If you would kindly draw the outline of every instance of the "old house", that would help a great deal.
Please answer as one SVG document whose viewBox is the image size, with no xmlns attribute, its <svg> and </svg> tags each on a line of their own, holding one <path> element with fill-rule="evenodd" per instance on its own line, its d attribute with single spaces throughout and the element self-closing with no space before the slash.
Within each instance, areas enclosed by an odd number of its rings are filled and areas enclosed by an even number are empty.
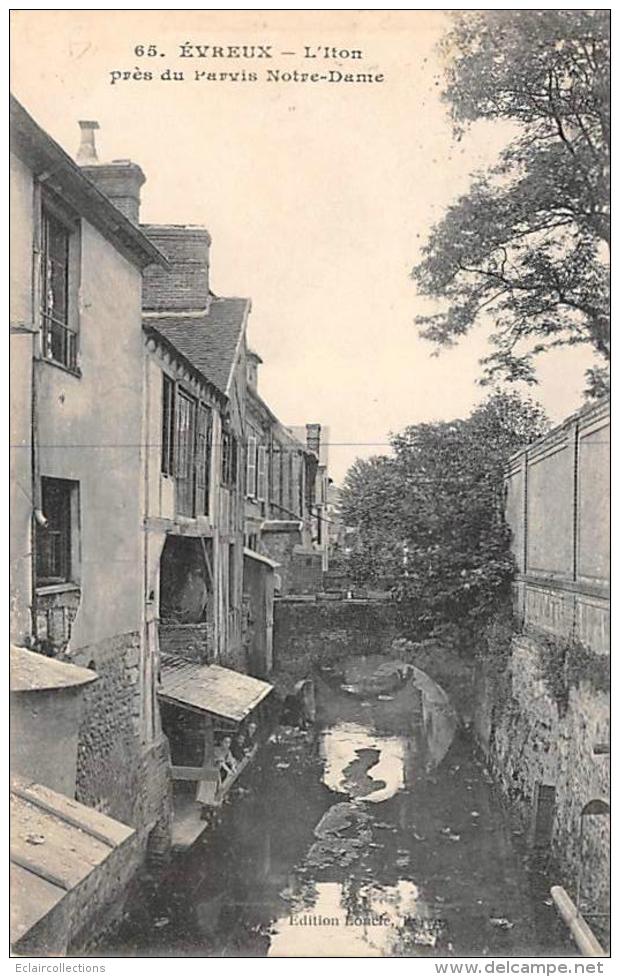
<svg viewBox="0 0 620 977">
<path fill-rule="evenodd" d="M 329 509 L 330 505 L 329 492 L 331 481 L 329 474 L 329 442 L 330 434 L 329 427 L 316 423 L 310 423 L 303 426 L 294 426 L 289 429 L 298 440 L 302 442 L 317 460 L 313 476 L 313 482 L 308 491 L 313 502 L 311 516 L 311 535 L 314 548 L 320 555 L 320 572 L 325 573 L 329 570 L 330 524 Z"/>
<path fill-rule="evenodd" d="M 41 893 L 41 865 L 32 858 L 27 880 L 18 836 L 19 885 L 29 885 L 29 925 L 18 919 L 20 939 L 73 889 L 89 895 L 56 936 L 65 946 L 86 940 L 90 916 L 114 900 L 119 912 L 128 879 L 142 861 L 151 834 L 165 835 L 169 819 L 168 752 L 156 708 L 157 675 L 149 642 L 144 598 L 146 546 L 142 528 L 145 490 L 144 367 L 141 303 L 142 274 L 149 265 L 165 266 L 166 259 L 134 222 L 94 185 L 85 172 L 43 131 L 16 100 L 11 99 L 11 359 L 12 367 L 11 404 L 11 640 L 16 646 L 12 690 L 20 738 L 32 747 L 16 756 L 14 771 L 23 781 L 17 804 L 41 811 L 48 801 L 33 801 L 28 785 L 36 782 L 60 797 L 49 801 L 52 819 L 67 825 L 62 794 L 77 798 L 77 822 L 88 822 L 88 808 L 97 810 L 107 825 L 109 839 L 135 838 L 103 889 L 95 872 L 84 889 L 78 869 L 59 880 L 59 896 Z M 102 865 L 115 844 L 91 857 Z M 133 169 L 137 183 L 145 181 L 141 171 Z M 58 735 L 67 748 L 58 753 Z"/>
<path fill-rule="evenodd" d="M 322 589 L 323 558 L 316 531 L 316 491 L 319 460 L 315 446 L 307 445 L 305 428 L 302 441 L 296 432 L 284 425 L 273 412 L 258 391 L 258 365 L 262 362 L 259 355 L 249 350 L 247 360 L 246 426 L 247 430 L 245 527 L 248 555 L 246 561 L 246 578 L 250 581 L 260 570 L 248 563 L 254 552 L 273 561 L 276 572 L 276 592 L 281 595 L 292 593 L 316 593 Z"/>
<path fill-rule="evenodd" d="M 143 324 L 146 350 L 146 413 L 148 432 L 146 493 L 147 589 L 155 645 L 160 650 L 162 723 L 171 743 L 174 796 L 173 846 L 186 847 L 205 827 L 204 808 L 218 806 L 256 748 L 261 704 L 271 687 L 247 676 L 249 661 L 249 620 L 243 597 L 246 327 L 250 304 L 248 299 L 217 297 L 211 292 L 209 278 L 210 235 L 203 227 L 147 225 L 144 233 L 169 258 L 169 269 L 152 269 L 145 275 Z M 228 770 L 223 755 L 228 740 L 240 752 Z"/>
</svg>

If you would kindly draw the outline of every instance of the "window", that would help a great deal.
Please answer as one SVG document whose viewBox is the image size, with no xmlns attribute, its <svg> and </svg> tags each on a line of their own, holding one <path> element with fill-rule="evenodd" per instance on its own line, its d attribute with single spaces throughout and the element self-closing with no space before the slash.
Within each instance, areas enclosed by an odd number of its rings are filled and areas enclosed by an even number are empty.
<svg viewBox="0 0 620 977">
<path fill-rule="evenodd" d="M 162 441 L 161 470 L 163 474 L 172 475 L 174 470 L 174 381 L 164 373 L 163 378 L 162 407 Z"/>
<path fill-rule="evenodd" d="M 211 462 L 211 433 L 212 429 L 211 412 L 209 408 L 201 404 L 198 408 L 196 439 L 197 437 L 196 456 L 196 514 L 209 514 L 209 493 Z"/>
<path fill-rule="evenodd" d="M 257 461 L 257 473 L 256 479 L 257 481 L 256 494 L 258 501 L 265 501 L 267 497 L 267 448 L 262 445 L 258 446 Z"/>
<path fill-rule="evenodd" d="M 45 526 L 37 525 L 35 545 L 36 557 L 36 582 L 38 586 L 43 586 L 71 581 L 72 565 L 72 498 L 77 496 L 77 483 L 71 481 L 51 478 L 41 478 L 41 509 L 47 521 Z"/>
<path fill-rule="evenodd" d="M 176 435 L 175 442 L 176 454 L 175 471 L 177 486 L 177 508 L 179 513 L 188 516 L 195 516 L 195 495 L 194 474 L 195 458 L 196 402 L 182 391 L 178 389 L 176 400 Z"/>
<path fill-rule="evenodd" d="M 305 467 L 303 455 L 298 455 L 298 514 L 303 517 L 304 511 L 305 487 Z"/>
<path fill-rule="evenodd" d="M 72 370 L 77 370 L 77 329 L 74 315 L 70 261 L 72 232 L 67 225 L 47 209 L 43 209 L 42 215 L 41 264 L 41 298 L 43 354 L 45 358 L 60 364 Z"/>
<path fill-rule="evenodd" d="M 257 488 L 257 441 L 255 436 L 250 435 L 248 439 L 247 452 L 246 492 L 249 497 L 255 497 Z"/>
<path fill-rule="evenodd" d="M 224 432 L 222 436 L 222 482 L 225 486 L 232 487 L 237 484 L 238 472 L 238 444 L 237 439 L 233 433 L 228 432 Z"/>
<path fill-rule="evenodd" d="M 288 472 L 289 476 L 288 483 L 287 507 L 290 514 L 294 512 L 296 494 L 295 489 L 295 472 L 294 461 L 295 457 L 291 448 L 289 448 L 288 461 Z"/>
<path fill-rule="evenodd" d="M 272 448 L 271 461 L 270 498 L 272 503 L 279 505 L 281 502 L 281 450 L 277 445 Z"/>
<path fill-rule="evenodd" d="M 234 542 L 229 545 L 228 574 L 228 607 L 231 612 L 236 608 L 237 601 L 236 588 L 236 548 Z"/>
</svg>

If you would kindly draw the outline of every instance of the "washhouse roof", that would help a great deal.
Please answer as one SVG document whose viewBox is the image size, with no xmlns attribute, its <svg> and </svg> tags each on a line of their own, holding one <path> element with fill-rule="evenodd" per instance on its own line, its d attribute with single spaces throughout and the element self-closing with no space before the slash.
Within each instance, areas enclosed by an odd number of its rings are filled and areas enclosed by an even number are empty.
<svg viewBox="0 0 620 977">
<path fill-rule="evenodd" d="M 204 665 L 170 655 L 161 654 L 161 684 L 159 695 L 161 699 L 201 712 L 238 722 L 246 718 L 272 690 L 272 684 L 218 665 Z"/>
</svg>

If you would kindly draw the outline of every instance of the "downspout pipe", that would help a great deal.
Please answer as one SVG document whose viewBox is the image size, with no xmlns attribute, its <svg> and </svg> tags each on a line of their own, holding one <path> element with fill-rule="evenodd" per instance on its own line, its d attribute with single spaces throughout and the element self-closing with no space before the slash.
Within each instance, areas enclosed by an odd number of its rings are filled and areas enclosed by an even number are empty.
<svg viewBox="0 0 620 977">
<path fill-rule="evenodd" d="M 553 886 L 550 891 L 551 897 L 561 917 L 566 924 L 575 943 L 584 957 L 605 957 L 609 955 L 603 948 L 578 910 L 576 906 L 563 887 L 559 886 Z"/>
</svg>

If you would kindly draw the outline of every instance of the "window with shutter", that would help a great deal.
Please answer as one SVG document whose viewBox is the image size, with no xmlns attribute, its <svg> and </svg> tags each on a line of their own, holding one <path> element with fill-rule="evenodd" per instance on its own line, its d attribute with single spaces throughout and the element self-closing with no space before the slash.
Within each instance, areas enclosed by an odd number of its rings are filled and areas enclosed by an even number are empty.
<svg viewBox="0 0 620 977">
<path fill-rule="evenodd" d="M 209 510 L 209 494 L 211 442 L 211 410 L 201 403 L 198 408 L 196 442 L 196 511 L 197 515 L 208 514 Z"/>
<path fill-rule="evenodd" d="M 267 450 L 264 445 L 258 446 L 257 461 L 257 499 L 260 501 L 265 501 L 267 496 Z"/>
<path fill-rule="evenodd" d="M 174 381 L 163 373 L 162 410 L 162 440 L 161 469 L 162 473 L 169 475 L 173 475 L 174 453 Z"/>
<path fill-rule="evenodd" d="M 255 497 L 257 485 L 257 442 L 255 436 L 250 435 L 248 438 L 247 451 L 247 465 L 246 492 L 249 497 Z"/>
<path fill-rule="evenodd" d="M 196 402 L 179 389 L 176 402 L 176 436 L 175 440 L 176 460 L 177 509 L 180 514 L 192 517 L 195 513 L 195 489 L 194 474 L 196 443 L 195 439 L 196 427 Z"/>
</svg>

